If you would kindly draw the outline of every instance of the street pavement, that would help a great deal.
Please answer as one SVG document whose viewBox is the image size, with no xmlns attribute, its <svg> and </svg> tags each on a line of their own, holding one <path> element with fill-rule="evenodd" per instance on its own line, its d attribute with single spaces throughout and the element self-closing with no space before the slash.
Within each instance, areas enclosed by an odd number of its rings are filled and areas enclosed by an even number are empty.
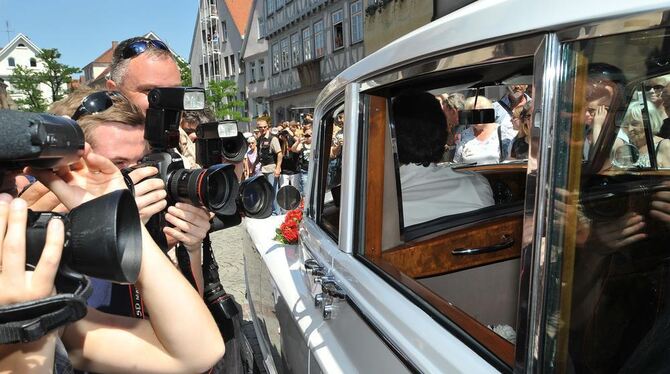
<svg viewBox="0 0 670 374">
<path fill-rule="evenodd" d="M 218 231 L 211 235 L 212 246 L 219 268 L 219 274 L 221 282 L 224 288 L 229 294 L 233 295 L 236 301 L 242 306 L 245 320 L 249 320 L 248 305 L 245 296 L 245 286 L 242 239 L 245 228 L 245 222 L 237 226 Z"/>
</svg>

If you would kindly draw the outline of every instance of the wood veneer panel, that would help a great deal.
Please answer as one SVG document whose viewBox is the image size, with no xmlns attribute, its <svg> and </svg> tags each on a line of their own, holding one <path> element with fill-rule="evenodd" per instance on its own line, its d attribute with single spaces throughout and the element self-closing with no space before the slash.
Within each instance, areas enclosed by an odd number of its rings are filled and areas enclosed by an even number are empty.
<svg viewBox="0 0 670 374">
<path fill-rule="evenodd" d="M 432 239 L 418 243 L 411 243 L 383 252 L 382 258 L 401 272 L 412 278 L 433 276 L 506 260 L 520 256 L 520 252 L 522 233 L 522 216 L 503 218 L 447 233 Z M 503 234 L 512 236 L 514 243 L 510 248 L 494 252 L 476 255 L 452 255 L 452 250 L 459 248 L 477 248 L 501 243 Z"/>
<path fill-rule="evenodd" d="M 366 225 L 365 240 L 365 256 L 371 259 L 379 259 L 381 255 L 382 237 L 384 182 L 385 143 L 387 122 L 387 102 L 386 98 L 374 96 L 370 96 L 368 127 L 367 182 L 365 218 Z"/>
</svg>

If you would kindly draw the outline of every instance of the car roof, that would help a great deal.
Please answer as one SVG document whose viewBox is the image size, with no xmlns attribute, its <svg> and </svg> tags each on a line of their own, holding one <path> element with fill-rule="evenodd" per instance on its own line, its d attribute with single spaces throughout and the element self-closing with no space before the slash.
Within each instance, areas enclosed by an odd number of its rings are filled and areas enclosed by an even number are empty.
<svg viewBox="0 0 670 374">
<path fill-rule="evenodd" d="M 570 0 L 566 1 L 544 0 L 481 0 L 455 11 L 401 37 L 366 57 L 342 72 L 323 89 L 317 99 L 317 106 L 332 95 L 343 90 L 348 83 L 393 69 L 408 61 L 418 61 L 438 52 L 465 48 L 518 35 L 527 35 L 544 31 L 556 31 L 573 25 L 660 10 L 670 9 L 670 0 L 646 0 L 624 1 L 600 0 Z"/>
</svg>

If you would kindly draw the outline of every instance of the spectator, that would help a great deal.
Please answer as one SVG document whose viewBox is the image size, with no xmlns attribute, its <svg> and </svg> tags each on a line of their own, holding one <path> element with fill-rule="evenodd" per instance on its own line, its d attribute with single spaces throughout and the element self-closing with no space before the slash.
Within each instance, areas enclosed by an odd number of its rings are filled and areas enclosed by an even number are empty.
<svg viewBox="0 0 670 374">
<path fill-rule="evenodd" d="M 297 142 L 290 129 L 286 129 L 279 133 L 279 139 L 282 150 L 283 157 L 282 162 L 282 167 L 279 186 L 282 187 L 288 185 L 293 186 L 299 189 L 300 184 L 299 153 L 297 150 Z"/>
<path fill-rule="evenodd" d="M 513 128 L 511 121 L 514 108 L 523 107 L 531 98 L 526 92 L 528 88 L 528 85 L 520 84 L 507 86 L 507 93 L 499 100 L 493 103 L 493 108 L 495 111 L 495 122 L 502 126 L 501 129 L 504 138 L 513 138 L 516 136 L 516 132 Z"/>
<path fill-rule="evenodd" d="M 473 172 L 457 172 L 447 166 L 437 164 L 442 157 L 444 145 L 447 137 L 446 120 L 438 102 L 433 95 L 425 92 L 407 92 L 393 99 L 392 110 L 395 126 L 400 166 L 400 178 L 404 224 L 406 227 L 428 221 L 440 217 L 475 210 L 494 204 L 492 191 L 486 178 Z"/>
<path fill-rule="evenodd" d="M 521 160 L 528 158 L 529 146 L 530 139 L 531 119 L 533 108 L 533 101 L 531 100 L 526 103 L 521 109 L 515 108 L 514 112 L 513 123 L 515 122 L 515 118 L 519 124 L 517 128 L 518 132 L 512 144 L 511 151 L 511 158 Z"/>
<path fill-rule="evenodd" d="M 269 126 L 265 120 L 259 119 L 257 122 L 257 128 L 259 129 L 260 133 L 257 146 L 261 165 L 261 173 L 267 178 L 269 183 L 273 186 L 275 194 L 278 190 L 283 154 L 278 138 L 274 135 L 270 133 Z M 280 209 L 275 199 L 273 206 L 273 214 L 277 215 L 280 213 Z"/>
<path fill-rule="evenodd" d="M 261 174 L 261 167 L 260 160 L 258 156 L 257 145 L 257 140 L 253 135 L 247 138 L 248 145 L 248 149 L 245 155 L 244 160 L 244 180 Z"/>
<path fill-rule="evenodd" d="M 492 122 L 493 123 L 475 124 L 464 130 L 461 136 L 461 142 L 459 143 L 455 152 L 454 162 L 459 163 L 494 164 L 501 162 L 508 157 L 512 141 L 511 132 L 505 132 L 501 130 L 502 125 Z M 487 98 L 480 96 L 466 98 L 465 107 L 466 110 L 479 109 L 492 109 L 493 105 Z"/>
<path fill-rule="evenodd" d="M 300 177 L 300 186 L 299 190 L 304 194 L 304 190 L 307 185 L 307 179 L 309 168 L 309 163 L 311 155 L 312 147 L 311 148 L 312 140 L 312 129 L 305 129 L 303 135 L 296 144 L 295 149 L 299 155 Z"/>
</svg>

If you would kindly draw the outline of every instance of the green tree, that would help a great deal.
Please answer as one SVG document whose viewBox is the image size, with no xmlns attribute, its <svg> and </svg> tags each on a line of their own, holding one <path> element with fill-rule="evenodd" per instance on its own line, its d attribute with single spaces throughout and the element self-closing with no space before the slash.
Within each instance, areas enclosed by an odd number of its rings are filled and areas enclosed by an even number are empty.
<svg viewBox="0 0 670 374">
<path fill-rule="evenodd" d="M 238 90 L 235 82 L 227 80 L 220 81 L 210 81 L 208 85 L 207 94 L 207 101 L 208 105 L 219 119 L 229 118 L 238 121 L 248 122 L 249 118 L 243 116 L 244 101 L 237 98 L 237 94 Z"/>
<path fill-rule="evenodd" d="M 20 109 L 33 112 L 44 112 L 47 108 L 46 102 L 39 87 L 41 80 L 37 73 L 29 68 L 18 65 L 14 68 L 12 75 L 9 79 L 12 86 L 12 92 L 24 95 L 24 98 L 16 100 L 16 103 Z"/>
<path fill-rule="evenodd" d="M 182 82 L 182 86 L 187 87 L 193 86 L 192 85 L 192 74 L 190 65 L 187 62 L 182 59 L 178 57 L 176 59 L 180 72 Z"/>
<path fill-rule="evenodd" d="M 47 85 L 52 90 L 52 102 L 62 99 L 64 95 L 63 85 L 64 85 L 72 81 L 72 74 L 78 73 L 82 70 L 78 68 L 66 65 L 59 62 L 58 60 L 61 56 L 57 49 L 45 49 L 36 55 L 45 65 L 45 69 L 37 74 L 41 82 Z"/>
</svg>

